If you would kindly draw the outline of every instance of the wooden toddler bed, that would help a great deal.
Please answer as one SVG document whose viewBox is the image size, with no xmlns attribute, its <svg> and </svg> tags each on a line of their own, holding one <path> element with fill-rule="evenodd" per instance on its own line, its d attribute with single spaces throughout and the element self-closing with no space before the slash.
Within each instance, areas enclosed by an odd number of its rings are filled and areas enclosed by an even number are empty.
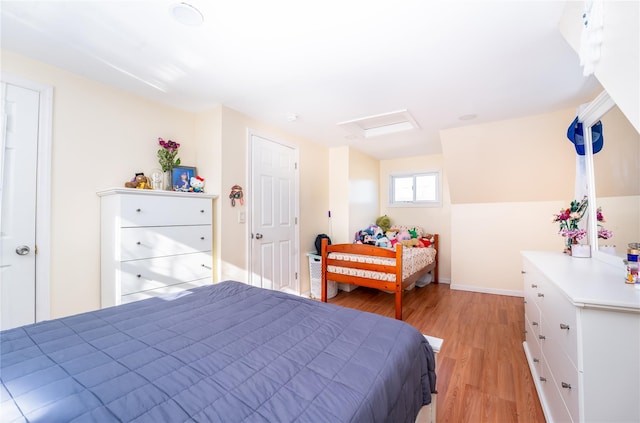
<svg viewBox="0 0 640 423">
<path fill-rule="evenodd" d="M 416 269 L 415 266 L 405 266 L 405 255 L 415 255 L 420 248 L 410 249 L 397 244 L 395 250 L 362 244 L 344 244 L 328 245 L 327 240 L 323 238 L 322 245 L 322 287 L 321 298 L 322 302 L 327 302 L 327 281 L 356 285 L 379 289 L 393 292 L 395 296 L 395 318 L 402 321 L 402 303 L 403 291 L 408 288 L 429 271 L 433 271 L 433 282 L 438 282 L 438 262 L 437 258 L 438 242 L 438 234 L 433 235 L 434 242 L 430 248 L 434 249 L 433 254 Z"/>
</svg>

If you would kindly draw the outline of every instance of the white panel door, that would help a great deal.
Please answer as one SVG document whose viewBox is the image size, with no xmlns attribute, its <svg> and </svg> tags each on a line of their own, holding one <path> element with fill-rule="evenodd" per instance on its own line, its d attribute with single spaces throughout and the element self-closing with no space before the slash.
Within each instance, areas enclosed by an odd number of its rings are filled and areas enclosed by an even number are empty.
<svg viewBox="0 0 640 423">
<path fill-rule="evenodd" d="M 285 291 L 298 294 L 299 288 L 297 266 L 298 248 L 296 235 L 297 189 L 296 175 L 297 169 L 295 149 L 251 134 L 251 190 L 251 222 L 252 226 L 251 253 L 251 272 L 250 280 L 252 285 L 265 288 Z"/>
<path fill-rule="evenodd" d="M 10 84 L 2 83 L 3 125 L 0 144 L 2 155 L 0 162 L 2 179 L 0 183 L 1 195 L 0 238 L 0 329 L 6 329 L 36 322 L 36 199 L 37 157 L 40 92 Z"/>
</svg>

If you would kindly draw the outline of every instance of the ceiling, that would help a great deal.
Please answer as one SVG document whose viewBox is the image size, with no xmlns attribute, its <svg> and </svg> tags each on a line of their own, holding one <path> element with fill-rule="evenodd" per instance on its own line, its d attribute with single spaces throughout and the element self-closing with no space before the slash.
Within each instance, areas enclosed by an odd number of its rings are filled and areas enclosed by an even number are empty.
<svg viewBox="0 0 640 423">
<path fill-rule="evenodd" d="M 583 77 L 577 54 L 566 43 L 557 28 L 564 6 L 564 1 L 340 0 L 313 2 L 294 0 L 186 0 L 203 14 L 205 22 L 195 27 L 176 22 L 170 14 L 176 1 L 1 1 L 1 47 L 162 103 L 191 111 L 202 111 L 221 104 L 315 142 L 333 146 L 349 145 L 379 159 L 441 153 L 440 129 L 544 113 L 590 101 L 601 89 L 595 77 Z M 347 131 L 339 122 L 406 109 L 420 128 L 390 135 L 362 138 Z M 474 120 L 459 120 L 463 115 L 478 115 Z"/>
</svg>

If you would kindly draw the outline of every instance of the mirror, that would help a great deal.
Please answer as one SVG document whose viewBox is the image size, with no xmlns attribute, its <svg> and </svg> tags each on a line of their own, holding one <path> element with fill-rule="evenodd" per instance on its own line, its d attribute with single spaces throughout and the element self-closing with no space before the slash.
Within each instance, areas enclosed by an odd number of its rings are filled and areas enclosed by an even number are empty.
<svg viewBox="0 0 640 423">
<path fill-rule="evenodd" d="M 604 148 L 594 156 L 592 149 L 591 131 L 585 131 L 585 155 L 587 171 L 589 204 L 588 237 L 591 247 L 592 257 L 618 265 L 622 265 L 622 258 L 626 257 L 628 243 L 640 241 L 640 135 L 626 118 L 605 91 L 586 107 L 579 117 L 585 127 L 590 127 L 601 120 L 604 137 Z M 605 239 L 598 236 L 599 230 L 603 227 L 613 232 L 613 238 Z M 605 222 L 598 221 L 597 208 L 601 208 Z"/>
</svg>

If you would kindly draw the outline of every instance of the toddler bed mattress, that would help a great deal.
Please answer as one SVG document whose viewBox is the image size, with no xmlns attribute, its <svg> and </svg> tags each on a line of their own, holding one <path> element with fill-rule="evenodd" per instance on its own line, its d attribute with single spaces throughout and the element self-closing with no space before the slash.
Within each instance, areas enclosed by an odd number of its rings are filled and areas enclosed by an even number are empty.
<svg viewBox="0 0 640 423">
<path fill-rule="evenodd" d="M 402 276 L 404 280 L 435 262 L 436 252 L 435 248 L 415 248 L 403 247 L 403 269 Z M 334 273 L 355 276 L 384 281 L 395 282 L 396 274 L 355 268 L 328 265 L 326 270 L 330 273 Z M 391 266 L 395 266 L 396 262 L 396 258 L 379 257 L 355 254 L 332 252 L 328 254 L 328 258 L 361 263 L 377 264 Z"/>
<path fill-rule="evenodd" d="M 207 421 L 212 422 L 414 422 L 421 406 L 429 404 L 435 388 L 435 363 L 431 346 L 417 330 L 404 322 L 231 281 L 192 289 L 174 297 L 154 298 L 0 332 L 0 414 L 3 422 L 161 422 Z"/>
</svg>

